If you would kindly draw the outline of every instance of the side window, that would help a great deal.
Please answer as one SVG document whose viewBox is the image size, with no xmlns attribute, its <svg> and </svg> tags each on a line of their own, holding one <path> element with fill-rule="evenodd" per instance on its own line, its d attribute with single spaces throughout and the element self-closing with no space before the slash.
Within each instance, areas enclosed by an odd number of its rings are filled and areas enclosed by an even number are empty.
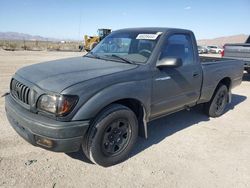
<svg viewBox="0 0 250 188">
<path fill-rule="evenodd" d="M 181 34 L 175 34 L 167 38 L 167 40 L 161 54 L 161 58 L 169 57 L 176 58 L 181 58 L 183 62 L 183 65 L 186 65 L 194 63 L 193 46 L 191 41 L 191 37 L 189 35 Z"/>
</svg>

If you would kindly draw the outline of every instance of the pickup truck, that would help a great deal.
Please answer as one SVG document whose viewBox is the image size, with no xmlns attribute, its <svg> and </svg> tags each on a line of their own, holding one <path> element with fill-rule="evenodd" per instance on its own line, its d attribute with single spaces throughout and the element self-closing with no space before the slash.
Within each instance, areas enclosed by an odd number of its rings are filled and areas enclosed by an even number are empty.
<svg viewBox="0 0 250 188">
<path fill-rule="evenodd" d="M 92 162 L 105 167 L 119 163 L 128 158 L 131 151 L 136 142 L 138 136 L 148 138 L 147 125 L 152 120 L 181 110 L 188 109 L 198 104 L 204 104 L 204 112 L 211 117 L 218 117 L 222 115 L 227 105 L 231 100 L 231 90 L 242 82 L 243 64 L 240 60 L 235 60 L 204 57 L 199 57 L 195 37 L 192 31 L 182 29 L 164 28 L 133 28 L 114 31 L 104 39 L 90 52 L 84 56 L 65 59 L 36 64 L 19 69 L 12 78 L 10 84 L 10 92 L 5 95 L 5 104 L 6 112 L 9 122 L 19 135 L 32 144 L 53 151 L 67 153 L 82 150 Z"/>
<path fill-rule="evenodd" d="M 250 75 L 250 36 L 249 36 L 245 43 L 229 44 L 225 44 L 224 46 L 224 50 L 222 54 L 222 57 L 227 58 L 235 59 L 239 60 L 243 60 L 244 62 L 244 68 Z"/>
</svg>

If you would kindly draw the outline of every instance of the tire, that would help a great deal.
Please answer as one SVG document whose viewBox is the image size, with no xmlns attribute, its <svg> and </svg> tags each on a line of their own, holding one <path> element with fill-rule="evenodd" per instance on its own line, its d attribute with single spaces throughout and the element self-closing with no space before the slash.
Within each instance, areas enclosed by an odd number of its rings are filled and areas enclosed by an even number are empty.
<svg viewBox="0 0 250 188">
<path fill-rule="evenodd" d="M 205 103 L 204 108 L 206 114 L 210 117 L 217 117 L 221 116 L 224 112 L 228 101 L 228 89 L 225 85 L 221 84 L 220 84 L 215 91 L 215 92 L 211 100 L 207 103 Z"/>
<path fill-rule="evenodd" d="M 89 130 L 82 146 L 84 152 L 87 157 L 94 163 L 104 167 L 112 166 L 121 162 L 128 158 L 129 154 L 133 147 L 136 142 L 138 135 L 138 123 L 137 118 L 133 111 L 127 107 L 119 104 L 112 104 L 106 108 L 97 116 Z"/>
</svg>

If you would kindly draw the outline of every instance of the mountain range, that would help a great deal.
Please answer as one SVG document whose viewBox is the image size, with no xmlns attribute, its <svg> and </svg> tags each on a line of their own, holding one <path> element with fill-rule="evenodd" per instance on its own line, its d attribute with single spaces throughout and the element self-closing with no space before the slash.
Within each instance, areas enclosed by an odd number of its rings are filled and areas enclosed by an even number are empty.
<svg viewBox="0 0 250 188">
<path fill-rule="evenodd" d="M 220 37 L 212 39 L 205 39 L 197 40 L 198 45 L 217 45 L 222 47 L 224 44 L 229 43 L 244 43 L 248 37 L 250 35 L 240 34 L 238 35 L 228 36 Z"/>
<path fill-rule="evenodd" d="M 52 38 L 43 37 L 38 35 L 32 35 L 23 33 L 13 32 L 0 32 L 0 40 L 19 40 L 36 41 L 60 41 L 60 39 Z"/>
</svg>

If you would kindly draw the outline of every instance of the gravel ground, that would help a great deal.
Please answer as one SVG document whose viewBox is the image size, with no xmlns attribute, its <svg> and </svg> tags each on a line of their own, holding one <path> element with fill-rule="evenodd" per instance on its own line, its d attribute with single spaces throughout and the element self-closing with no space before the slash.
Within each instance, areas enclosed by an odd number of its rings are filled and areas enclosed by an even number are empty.
<svg viewBox="0 0 250 188">
<path fill-rule="evenodd" d="M 4 99 L 0 97 L 0 120 L 1 124 L 0 145 L 0 187 L 113 187 L 210 187 L 250 187 L 250 115 L 250 76 L 245 74 L 243 84 L 234 90 L 232 103 L 228 106 L 227 111 L 222 117 L 214 119 L 209 118 L 202 113 L 200 107 L 196 107 L 190 111 L 182 111 L 177 113 L 150 123 L 149 128 L 149 139 L 145 140 L 140 138 L 130 158 L 124 162 L 115 166 L 108 168 L 103 168 L 93 164 L 86 160 L 80 152 L 69 154 L 49 152 L 43 149 L 34 147 L 22 139 L 10 126 L 6 118 L 4 108 Z M 0 51 L 0 95 L 8 90 L 8 86 L 11 75 L 20 67 L 39 62 L 55 59 L 82 55 L 82 53 L 56 52 L 12 52 Z"/>
</svg>

